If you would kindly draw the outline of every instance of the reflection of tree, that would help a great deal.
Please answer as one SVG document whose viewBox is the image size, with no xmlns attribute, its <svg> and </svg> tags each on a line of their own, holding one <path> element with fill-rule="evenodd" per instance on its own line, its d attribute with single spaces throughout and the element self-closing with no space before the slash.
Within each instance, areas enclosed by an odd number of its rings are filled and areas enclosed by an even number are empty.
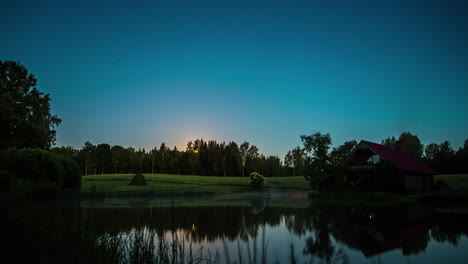
<svg viewBox="0 0 468 264">
<path fill-rule="evenodd" d="M 305 247 L 303 251 L 303 254 L 315 255 L 322 259 L 326 259 L 329 263 L 333 255 L 335 249 L 331 242 L 329 233 L 325 231 L 318 231 L 315 236 L 311 236 L 306 239 L 306 243 Z"/>
<path fill-rule="evenodd" d="M 260 213 L 265 209 L 266 205 L 266 203 L 264 199 L 254 199 L 250 200 L 250 205 L 249 210 L 250 208 L 250 213 L 256 215 Z"/>
<path fill-rule="evenodd" d="M 328 263 L 335 263 L 341 260 L 345 263 L 349 262 L 347 256 L 342 249 L 336 249 L 336 245 L 332 241 L 332 234 L 340 229 L 343 218 L 337 218 L 322 207 L 314 207 L 309 210 L 309 219 L 311 219 L 311 226 L 314 233 L 305 240 L 305 247 L 303 250 L 303 255 L 309 255 L 316 256 Z"/>
<path fill-rule="evenodd" d="M 405 256 L 412 255 L 416 255 L 420 253 L 420 252 L 424 252 L 427 247 L 430 237 L 428 232 L 425 232 L 425 233 L 408 242 L 408 243 L 403 246 L 403 253 Z"/>
<path fill-rule="evenodd" d="M 458 245 L 459 239 L 462 232 L 460 232 L 452 230 L 448 230 L 439 225 L 438 225 L 431 230 L 431 238 L 436 241 L 439 242 L 448 242 L 453 245 Z"/>
<path fill-rule="evenodd" d="M 301 211 L 298 212 L 294 214 L 288 215 L 287 214 L 284 218 L 285 224 L 288 230 L 289 231 L 297 235 L 305 235 L 307 231 L 312 231 L 312 221 L 310 217 L 309 219 L 308 214 L 307 214 Z"/>
<path fill-rule="evenodd" d="M 65 260 L 70 260 L 83 253 L 83 246 L 75 244 L 91 234 L 95 237 L 116 236 L 120 234 L 143 230 L 156 233 L 158 238 L 162 238 L 174 230 L 180 240 L 193 243 L 218 240 L 227 241 L 239 241 L 239 252 L 244 252 L 242 263 L 248 263 L 254 260 L 258 263 L 267 261 L 266 256 L 273 253 L 268 246 L 269 239 L 268 226 L 279 226 L 283 220 L 289 232 L 299 235 L 308 234 L 305 240 L 305 247 L 295 250 L 327 263 L 347 263 L 347 257 L 340 244 L 362 251 L 367 256 L 374 256 L 391 249 L 401 248 L 404 254 L 418 254 L 426 249 L 430 239 L 441 243 L 447 242 L 457 246 L 461 236 L 468 234 L 468 216 L 464 214 L 438 213 L 428 219 L 423 209 L 421 218 L 410 220 L 407 215 L 416 215 L 407 207 L 391 207 L 375 208 L 315 205 L 308 208 L 269 207 L 267 203 L 263 211 L 253 214 L 249 206 L 232 206 L 153 208 L 148 208 L 146 204 L 136 204 L 131 208 L 85 208 L 77 206 L 58 208 L 52 206 L 8 208 L 0 222 L 5 228 L 4 237 L 9 238 L 4 250 L 8 256 L 18 257 L 18 262 L 23 260 L 32 262 L 43 257 L 58 256 L 66 256 Z M 294 259 L 294 250 L 291 250 L 291 259 Z M 231 258 L 236 258 L 235 252 L 231 252 Z M 430 236 L 428 231 L 432 225 Z"/>
<path fill-rule="evenodd" d="M 465 213 L 440 213 L 437 218 L 437 223 L 431 230 L 431 238 L 436 241 L 442 243 L 447 242 L 453 245 L 457 246 L 460 238 L 463 235 L 468 235 L 468 225 L 465 223 L 468 223 L 468 215 Z"/>
</svg>

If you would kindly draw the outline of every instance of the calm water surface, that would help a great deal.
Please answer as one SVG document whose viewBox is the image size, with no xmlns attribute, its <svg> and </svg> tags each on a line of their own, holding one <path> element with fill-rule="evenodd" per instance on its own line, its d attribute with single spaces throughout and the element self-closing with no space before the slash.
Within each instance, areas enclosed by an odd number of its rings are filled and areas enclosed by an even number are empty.
<svg viewBox="0 0 468 264">
<path fill-rule="evenodd" d="M 256 199 L 196 199 L 175 200 L 153 199 L 122 199 L 24 203 L 5 206 L 6 215 L 2 219 L 3 237 L 2 256 L 11 262 L 50 263 L 196 263 L 468 263 L 468 217 L 467 210 L 424 205 L 370 206 L 328 205 L 311 202 L 307 200 L 267 199 L 257 197 Z"/>
</svg>

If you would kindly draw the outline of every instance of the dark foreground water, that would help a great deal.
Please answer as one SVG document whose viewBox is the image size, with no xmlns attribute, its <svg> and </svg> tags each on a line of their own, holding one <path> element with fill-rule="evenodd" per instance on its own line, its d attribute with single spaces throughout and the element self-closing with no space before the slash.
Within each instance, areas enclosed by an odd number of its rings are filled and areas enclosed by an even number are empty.
<svg viewBox="0 0 468 264">
<path fill-rule="evenodd" d="M 258 198 L 250 200 L 222 200 L 200 199 L 196 200 L 126 199 L 22 203 L 6 205 L 1 217 L 2 239 L 1 251 L 2 263 L 468 263 L 468 216 L 466 209 L 416 205 L 374 206 L 326 205 L 303 200 L 279 199 L 275 200 Z"/>
</svg>

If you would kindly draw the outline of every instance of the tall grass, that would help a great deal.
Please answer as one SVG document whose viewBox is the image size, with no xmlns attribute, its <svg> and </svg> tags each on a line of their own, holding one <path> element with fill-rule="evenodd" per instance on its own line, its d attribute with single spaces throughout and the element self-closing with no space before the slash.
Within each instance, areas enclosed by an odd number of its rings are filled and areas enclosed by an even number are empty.
<svg viewBox="0 0 468 264">
<path fill-rule="evenodd" d="M 196 263 L 213 264 L 221 263 L 219 251 L 211 252 L 210 249 L 206 250 L 202 247 L 194 252 L 192 243 L 188 244 L 176 234 L 169 240 L 165 238 L 164 234 L 158 234 L 158 232 L 144 228 L 123 234 L 107 234 L 96 237 L 92 235 L 85 238 L 83 243 L 87 258 L 81 260 L 90 263 L 112 263 L 117 264 L 122 263 L 133 263 L 156 264 L 168 263 L 177 264 L 192 264 Z"/>
</svg>

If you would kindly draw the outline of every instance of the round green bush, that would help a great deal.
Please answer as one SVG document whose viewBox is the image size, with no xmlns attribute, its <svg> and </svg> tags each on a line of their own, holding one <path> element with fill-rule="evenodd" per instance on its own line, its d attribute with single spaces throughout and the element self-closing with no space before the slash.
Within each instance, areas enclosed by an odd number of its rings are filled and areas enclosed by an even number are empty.
<svg viewBox="0 0 468 264">
<path fill-rule="evenodd" d="M 81 181 L 81 173 L 79 167 L 73 160 L 63 157 L 42 149 L 19 149 L 12 148 L 0 151 L 0 169 L 8 171 L 15 174 L 19 178 L 25 181 L 38 182 L 48 182 L 55 183 L 58 188 L 65 188 L 80 187 Z"/>
<path fill-rule="evenodd" d="M 74 160 L 64 156 L 57 156 L 60 161 L 65 171 L 66 175 L 63 186 L 65 188 L 77 188 L 79 189 L 81 185 L 82 175 L 81 171 L 79 167 Z"/>
<path fill-rule="evenodd" d="M 252 172 L 250 175 L 250 177 L 249 184 L 255 189 L 259 189 L 263 188 L 265 181 L 265 180 L 264 176 L 256 172 Z"/>
</svg>

